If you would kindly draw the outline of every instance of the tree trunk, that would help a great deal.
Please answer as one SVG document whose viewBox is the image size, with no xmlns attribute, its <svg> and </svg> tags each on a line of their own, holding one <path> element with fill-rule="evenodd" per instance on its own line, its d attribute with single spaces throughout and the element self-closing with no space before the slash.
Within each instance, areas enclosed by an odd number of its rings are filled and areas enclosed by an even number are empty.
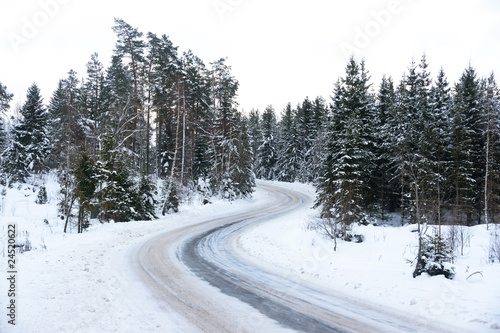
<svg viewBox="0 0 500 333">
<path fill-rule="evenodd" d="M 489 169 L 489 152 L 490 146 L 489 148 L 490 138 L 490 109 L 491 108 L 487 107 L 487 117 L 486 140 L 486 155 L 485 174 L 485 178 L 484 183 L 485 181 L 484 190 L 484 208 L 485 222 L 487 226 L 487 231 L 489 228 L 489 220 L 488 211 L 489 207 L 488 202 L 489 195 L 488 194 Z"/>
<path fill-rule="evenodd" d="M 170 176 L 169 183 L 167 189 L 167 197 L 164 202 L 162 210 L 162 215 L 166 215 L 167 211 L 168 197 L 172 188 L 172 184 L 174 175 L 175 168 L 177 156 L 179 141 L 180 114 L 181 112 L 180 102 L 179 98 L 180 94 L 179 81 L 177 83 L 177 95 L 178 99 L 177 106 L 177 117 L 176 132 L 175 147 Z"/>
<path fill-rule="evenodd" d="M 183 110 L 182 114 L 183 120 L 182 141 L 182 150 L 181 171 L 181 175 L 180 182 L 183 187 L 184 184 L 184 176 L 185 156 L 185 151 L 186 131 L 186 114 L 185 99 L 185 95 L 184 86 L 183 89 Z"/>
</svg>

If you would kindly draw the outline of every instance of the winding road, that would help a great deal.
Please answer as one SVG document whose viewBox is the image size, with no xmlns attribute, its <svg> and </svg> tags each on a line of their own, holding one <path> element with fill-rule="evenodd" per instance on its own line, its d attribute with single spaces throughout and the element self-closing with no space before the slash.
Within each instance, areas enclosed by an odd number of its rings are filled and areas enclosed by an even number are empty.
<svg viewBox="0 0 500 333">
<path fill-rule="evenodd" d="M 271 223 L 272 219 L 311 206 L 312 199 L 305 194 L 269 183 L 258 183 L 260 188 L 271 193 L 273 199 L 265 204 L 256 205 L 250 210 L 215 218 L 167 232 L 150 239 L 137 249 L 132 258 L 133 265 L 146 285 L 156 297 L 159 304 L 173 310 L 190 323 L 193 331 L 208 332 L 263 332 L 274 331 L 329 332 L 435 332 L 439 330 L 399 315 L 388 313 L 359 301 L 347 299 L 333 293 L 325 293 L 303 283 L 298 283 L 252 266 L 238 257 L 234 244 L 239 234 L 262 223 Z"/>
</svg>

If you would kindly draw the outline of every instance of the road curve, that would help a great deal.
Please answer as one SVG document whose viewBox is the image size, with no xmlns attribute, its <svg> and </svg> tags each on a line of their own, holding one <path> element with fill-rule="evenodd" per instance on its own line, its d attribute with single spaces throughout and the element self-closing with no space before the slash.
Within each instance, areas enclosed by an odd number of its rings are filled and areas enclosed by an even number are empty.
<svg viewBox="0 0 500 333">
<path fill-rule="evenodd" d="M 262 332 L 271 327 L 285 331 L 320 332 L 433 332 L 438 331 L 427 326 L 415 324 L 411 320 L 375 309 L 359 302 L 344 299 L 295 282 L 248 265 L 232 251 L 231 240 L 248 227 L 269 221 L 274 217 L 282 216 L 311 205 L 311 198 L 304 194 L 275 185 L 259 183 L 260 188 L 272 193 L 273 200 L 263 205 L 256 206 L 249 210 L 205 221 L 164 233 L 145 242 L 134 254 L 132 261 L 143 281 L 152 291 L 160 303 L 165 304 L 190 322 L 195 330 L 206 332 Z"/>
</svg>

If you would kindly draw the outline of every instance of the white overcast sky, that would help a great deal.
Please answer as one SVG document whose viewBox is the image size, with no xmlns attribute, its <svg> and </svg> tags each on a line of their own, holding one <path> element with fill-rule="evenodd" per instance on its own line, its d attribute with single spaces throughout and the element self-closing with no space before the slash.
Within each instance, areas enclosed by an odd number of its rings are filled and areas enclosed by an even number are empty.
<svg viewBox="0 0 500 333">
<path fill-rule="evenodd" d="M 68 71 L 73 68 L 81 78 L 86 76 L 86 65 L 92 53 L 98 52 L 101 60 L 107 67 L 116 39 L 112 29 L 114 16 L 121 18 L 141 31 L 168 35 L 181 52 L 190 49 L 207 64 L 222 57 L 226 57 L 240 83 L 238 98 L 240 108 L 247 112 L 253 108 L 263 111 L 270 103 L 279 114 L 289 101 L 294 106 L 306 97 L 323 96 L 329 102 L 334 83 L 344 72 L 349 53 L 353 52 L 358 59 L 364 58 L 375 88 L 378 88 L 382 74 L 391 75 L 398 82 L 413 58 L 418 62 L 425 51 L 433 79 L 439 68 L 443 67 L 451 84 L 456 82 L 465 68 L 471 63 L 481 76 L 488 76 L 492 71 L 500 77 L 500 0 L 307 0 L 301 1 L 287 0 L 142 0 L 138 1 L 76 0 L 0 0 L 0 81 L 15 95 L 13 106 L 24 102 L 27 89 L 34 81 L 38 84 L 47 104 L 59 80 L 66 77 Z"/>
</svg>

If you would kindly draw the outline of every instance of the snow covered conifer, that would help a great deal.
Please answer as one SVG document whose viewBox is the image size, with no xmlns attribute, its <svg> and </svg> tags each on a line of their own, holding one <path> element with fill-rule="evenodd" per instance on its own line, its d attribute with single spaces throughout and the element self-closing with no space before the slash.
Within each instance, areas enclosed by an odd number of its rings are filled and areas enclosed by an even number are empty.
<svg viewBox="0 0 500 333">
<path fill-rule="evenodd" d="M 89 224 L 88 219 L 90 212 L 93 207 L 93 203 L 98 183 L 95 160 L 94 161 L 85 150 L 81 153 L 74 172 L 75 184 L 74 193 L 79 203 L 78 212 L 77 227 L 78 233 L 82 233 L 84 229 L 88 228 Z"/>
<path fill-rule="evenodd" d="M 5 126 L 3 120 L 3 113 L 7 111 L 10 106 L 9 104 L 13 97 L 13 95 L 7 91 L 7 87 L 0 82 L 0 166 L 2 166 L 3 160 L 3 156 L 7 142 L 7 136 Z M 0 173 L 0 183 L 4 183 L 4 178 L 5 176 L 3 170 Z"/>
<path fill-rule="evenodd" d="M 313 172 L 311 171 L 314 169 L 313 164 L 313 148 L 315 139 L 315 135 L 317 131 L 315 120 L 314 107 L 312 102 L 306 97 L 302 103 L 297 106 L 295 117 L 296 132 L 298 136 L 300 165 L 299 166 L 298 179 L 303 182 L 307 182 L 312 181 Z"/>
<path fill-rule="evenodd" d="M 346 76 L 338 80 L 334 89 L 332 112 L 329 124 L 326 150 L 320 179 L 317 185 L 318 196 L 315 204 L 322 207 L 323 215 L 334 220 L 333 224 L 339 224 L 341 228 L 338 234 L 344 239 L 348 239 L 351 225 L 357 222 L 363 222 L 365 218 L 364 199 L 368 175 L 365 171 L 370 168 L 369 164 L 373 159 L 373 155 L 370 134 L 367 130 L 370 126 L 370 120 L 373 104 L 368 92 L 369 88 L 368 78 L 363 61 L 359 64 L 351 57 L 346 68 Z"/>
<path fill-rule="evenodd" d="M 289 102 L 283 111 L 279 125 L 280 136 L 278 141 L 277 172 L 277 179 L 281 181 L 294 182 L 298 174 L 300 166 L 300 154 L 299 139 L 297 135 L 294 117 L 294 112 L 291 107 Z"/>
<path fill-rule="evenodd" d="M 493 73 L 486 79 L 485 86 L 485 91 L 483 103 L 484 113 L 485 160 L 484 193 L 484 211 L 485 223 L 498 223 L 500 220 L 499 211 L 500 213 L 500 168 L 495 166 L 500 165 L 500 90 L 495 81 Z"/>
<path fill-rule="evenodd" d="M 453 162 L 451 178 L 452 178 L 452 193 L 454 193 L 453 204 L 453 214 L 456 224 L 462 224 L 471 225 L 473 221 L 478 219 L 480 203 L 478 196 L 481 192 L 480 185 L 484 176 L 484 157 L 483 153 L 484 143 L 482 133 L 480 103 L 482 94 L 479 80 L 477 79 L 475 70 L 469 66 L 464 72 L 455 87 L 454 103 L 452 115 L 453 119 L 451 132 L 452 156 Z"/>
<path fill-rule="evenodd" d="M 37 195 L 37 199 L 35 201 L 36 204 L 46 204 L 48 201 L 46 188 L 45 186 L 41 186 Z"/>
<path fill-rule="evenodd" d="M 24 182 L 31 173 L 40 173 L 47 170 L 46 159 L 50 149 L 50 145 L 48 125 L 48 118 L 38 86 L 35 83 L 28 89 L 26 101 L 21 109 L 21 118 L 13 130 L 13 141 L 7 153 L 6 166 L 6 170 L 10 174 L 11 182 Z"/>
<path fill-rule="evenodd" d="M 257 159 L 258 163 L 256 173 L 257 178 L 260 178 L 274 181 L 276 172 L 276 161 L 277 157 L 276 150 L 276 116 L 272 106 L 268 106 L 265 110 L 262 115 L 261 125 L 263 142 L 259 147 L 257 153 Z"/>
<path fill-rule="evenodd" d="M 151 220 L 156 219 L 156 206 L 157 202 L 154 195 L 156 188 L 150 176 L 142 175 L 139 182 L 137 192 L 137 199 L 135 211 L 135 220 Z"/>
<path fill-rule="evenodd" d="M 2 113 L 8 110 L 9 108 L 9 104 L 13 97 L 13 94 L 9 93 L 6 86 L 4 85 L 0 82 L 0 113 Z"/>
<path fill-rule="evenodd" d="M 375 131 L 374 137 L 375 143 L 374 149 L 375 157 L 374 163 L 375 165 L 371 179 L 370 189 L 371 202 L 373 206 L 375 214 L 383 220 L 386 219 L 386 213 L 394 211 L 398 206 L 397 185 L 398 183 L 394 176 L 397 168 L 395 161 L 395 155 L 397 151 L 397 147 L 395 143 L 395 137 L 394 133 L 397 128 L 395 113 L 395 92 L 393 82 L 391 77 L 383 76 L 380 86 L 375 109 L 376 114 L 374 123 Z"/>
<path fill-rule="evenodd" d="M 438 74 L 435 84 L 431 87 L 429 101 L 431 121 L 428 125 L 430 129 L 429 143 L 428 144 L 432 163 L 431 170 L 433 177 L 433 185 L 429 194 L 434 204 L 432 208 L 432 221 L 440 226 L 443 222 L 443 210 L 450 195 L 449 191 L 450 187 L 449 177 L 451 158 L 450 149 L 451 145 L 450 138 L 452 99 L 450 93 L 450 88 L 442 67 Z M 438 230 L 439 236 L 442 233 Z"/>
<path fill-rule="evenodd" d="M 176 213 L 179 211 L 179 207 L 180 201 L 177 185 L 174 181 L 171 182 L 167 180 L 165 182 L 166 187 L 165 190 L 167 191 L 166 196 L 165 202 L 163 208 L 163 215 L 167 214 Z"/>
<path fill-rule="evenodd" d="M 252 157 L 249 139 L 248 136 L 247 123 L 246 118 L 242 116 L 239 112 L 236 112 L 234 120 L 235 128 L 235 133 L 234 133 L 237 143 L 234 153 L 234 157 L 235 162 L 231 171 L 231 177 L 234 183 L 234 187 L 237 197 L 247 197 L 251 195 L 255 186 L 255 175 L 252 168 Z"/>
<path fill-rule="evenodd" d="M 249 142 L 253 160 L 253 170 L 256 172 L 259 166 L 258 149 L 262 144 L 263 140 L 261 126 L 261 116 L 258 110 L 252 109 L 249 114 L 248 119 L 248 130 Z"/>
</svg>

